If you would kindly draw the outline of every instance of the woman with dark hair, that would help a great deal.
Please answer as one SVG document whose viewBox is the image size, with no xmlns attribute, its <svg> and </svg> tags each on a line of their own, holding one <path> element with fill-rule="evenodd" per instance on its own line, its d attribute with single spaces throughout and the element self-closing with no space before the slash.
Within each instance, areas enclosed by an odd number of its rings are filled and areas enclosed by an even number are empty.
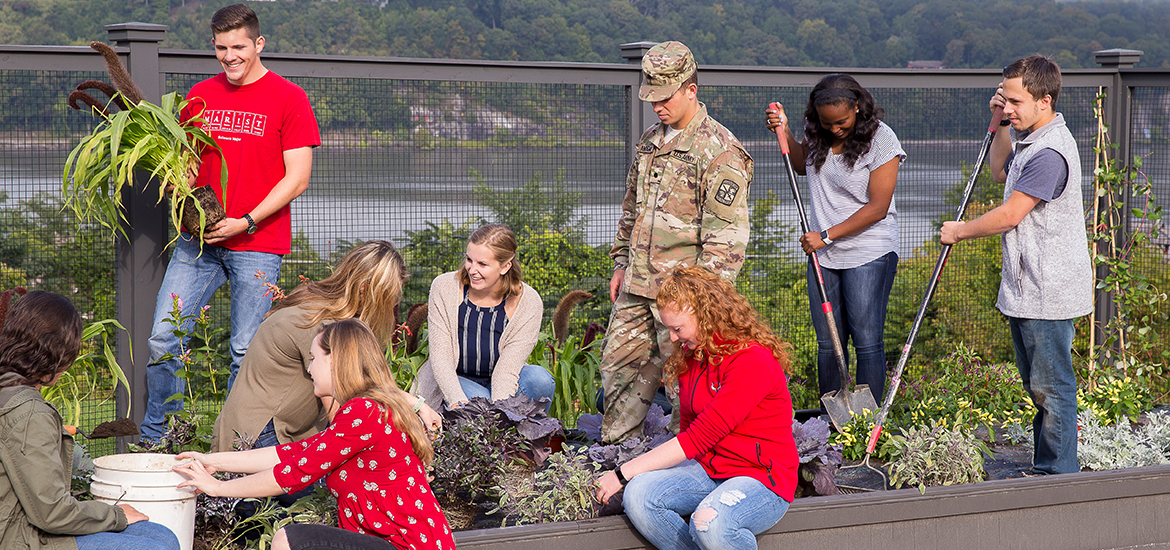
<svg viewBox="0 0 1170 550">
<path fill-rule="evenodd" d="M 517 245 L 513 232 L 505 225 L 491 224 L 480 227 L 470 236 L 462 269 L 437 276 L 431 284 L 428 311 L 428 332 L 429 360 L 420 368 L 417 393 L 436 405 L 442 399 L 450 409 L 460 406 L 470 397 L 483 397 L 498 401 L 521 393 L 534 400 L 546 397 L 550 400 L 555 390 L 555 381 L 547 370 L 538 365 L 528 365 L 526 361 L 537 341 L 543 313 L 543 303 L 537 292 L 523 281 L 520 263 L 516 257 Z"/>
<path fill-rule="evenodd" d="M 233 452 L 179 454 L 178 459 L 196 459 L 173 469 L 191 478 L 178 486 L 191 486 L 208 495 L 246 498 L 272 496 L 300 491 L 324 477 L 330 493 L 337 499 L 339 528 L 321 525 L 288 525 L 276 533 L 271 543 L 274 550 L 331 548 L 394 549 L 454 549 L 453 535 L 428 484 L 425 469 L 435 456 L 423 424 L 412 409 L 414 400 L 397 388 L 379 340 L 363 320 L 345 319 L 324 326 L 312 340 L 309 370 L 314 395 L 343 403 L 327 429 L 307 439 L 285 445 Z M 223 482 L 210 475 L 218 470 L 250 474 Z"/>
<path fill-rule="evenodd" d="M 623 504 L 627 516 L 641 534 L 659 549 L 755 549 L 756 535 L 774 526 L 785 514 L 794 496 L 799 459 L 792 431 L 793 410 L 787 384 L 790 345 L 781 341 L 728 281 L 697 265 L 676 270 L 663 284 L 656 299 L 662 320 L 676 346 L 665 368 L 668 382 L 679 387 L 680 433 L 675 438 L 599 477 L 596 497 L 604 503 L 625 485 Z"/>
<path fill-rule="evenodd" d="M 880 403 L 885 385 L 886 362 L 883 335 L 888 299 L 897 269 L 898 231 L 894 194 L 899 168 L 906 156 L 893 130 L 881 121 L 884 114 L 867 90 L 848 74 L 830 74 L 821 79 L 810 94 L 803 121 L 803 141 L 798 141 L 790 129 L 782 106 L 778 111 L 766 110 L 768 130 L 781 129 L 788 142 L 795 171 L 807 175 L 811 208 L 810 231 L 799 238 L 805 254 L 817 254 L 827 292 L 832 305 L 843 350 L 851 338 L 856 352 L 856 383 L 867 385 Z M 810 258 L 807 270 L 810 309 L 818 344 L 818 379 L 821 395 L 839 389 L 842 384 L 817 288 L 815 271 Z"/>
<path fill-rule="evenodd" d="M 332 411 L 332 399 L 314 397 L 312 382 L 306 371 L 310 361 L 310 344 L 322 325 L 342 319 L 357 318 L 367 323 L 383 346 L 389 345 L 395 329 L 395 315 L 407 273 L 402 257 L 392 244 L 385 240 L 366 241 L 350 250 L 325 280 L 303 283 L 273 306 L 249 347 L 234 385 L 214 426 L 213 451 L 231 451 L 236 438 L 256 438 L 256 446 L 270 446 L 304 439 L 324 429 Z M 439 429 L 442 418 L 416 398 L 416 408 L 430 429 Z M 401 391 L 395 386 L 387 391 Z"/>
<path fill-rule="evenodd" d="M 180 544 L 173 532 L 165 526 L 147 521 L 147 517 L 128 504 L 113 505 L 96 501 L 77 501 L 70 492 L 73 463 L 73 439 L 63 428 L 62 419 L 57 409 L 42 398 L 39 388 L 53 385 L 77 358 L 81 345 L 82 321 L 74 306 L 63 296 L 34 290 L 18 300 L 5 319 L 0 319 L 0 502 L 5 517 L 0 523 L 0 548 L 83 550 L 179 550 Z"/>
</svg>

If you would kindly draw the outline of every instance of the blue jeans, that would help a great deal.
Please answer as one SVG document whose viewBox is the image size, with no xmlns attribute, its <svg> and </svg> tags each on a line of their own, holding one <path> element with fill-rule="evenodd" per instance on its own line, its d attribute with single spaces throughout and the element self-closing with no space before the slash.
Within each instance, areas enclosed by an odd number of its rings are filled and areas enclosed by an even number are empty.
<svg viewBox="0 0 1170 550">
<path fill-rule="evenodd" d="M 1034 434 L 1034 470 L 1041 473 L 1054 474 L 1080 472 L 1080 466 L 1077 457 L 1077 392 L 1075 375 L 1072 367 L 1071 348 L 1074 335 L 1074 320 L 1038 320 L 1009 317 L 1017 365 L 1025 389 L 1030 395 L 1037 412 L 1033 422 Z"/>
<path fill-rule="evenodd" d="M 122 532 L 105 532 L 74 537 L 79 550 L 180 550 L 180 544 L 175 534 L 168 528 L 160 524 L 148 521 L 141 521 L 129 525 Z"/>
<path fill-rule="evenodd" d="M 556 389 L 556 383 L 550 372 L 540 365 L 525 364 L 522 368 L 518 380 L 519 386 L 517 394 L 523 394 L 533 400 L 538 400 L 545 397 L 549 398 L 549 402 L 545 406 L 546 414 L 551 406 L 551 401 Z M 491 398 L 491 389 L 473 380 L 460 376 L 458 378 L 462 389 L 468 398 L 475 397 Z"/>
<path fill-rule="evenodd" d="M 868 384 L 875 399 L 880 403 L 884 392 L 886 365 L 883 336 L 888 300 L 896 273 L 899 258 L 895 252 L 890 253 L 857 267 L 841 270 L 822 267 L 822 274 L 848 364 L 848 343 L 851 338 L 856 354 L 856 384 Z M 841 389 L 840 375 L 823 310 L 814 268 L 810 258 L 807 269 L 808 291 L 812 320 L 817 338 L 818 350 L 817 361 L 820 395 Z"/>
<path fill-rule="evenodd" d="M 230 323 L 231 327 L 230 348 L 232 359 L 228 384 L 230 389 L 249 344 L 272 303 L 263 282 L 256 273 L 264 273 L 265 281 L 275 283 L 280 277 L 281 255 L 249 251 L 235 251 L 216 246 L 204 245 L 200 255 L 199 242 L 186 233 L 182 233 L 173 252 L 157 298 L 152 331 L 149 341 L 151 354 L 147 372 L 148 399 L 141 430 L 143 438 L 159 440 L 165 427 L 165 414 L 182 408 L 179 401 L 166 402 L 173 394 L 184 392 L 184 381 L 174 374 L 183 367 L 178 357 L 162 361 L 162 357 L 168 353 L 177 356 L 181 353 L 179 338 L 174 335 L 176 328 L 170 322 L 174 294 L 182 298 L 182 316 L 195 315 L 210 301 L 216 290 L 226 282 L 230 283 L 231 295 Z M 190 331 L 194 319 L 183 324 L 182 330 Z"/>
<path fill-rule="evenodd" d="M 785 515 L 790 504 L 754 478 L 736 477 L 724 480 L 712 479 L 697 461 L 687 460 L 671 468 L 643 473 L 630 480 L 625 489 L 623 503 L 627 515 L 638 531 L 656 547 L 663 550 L 686 549 L 757 549 L 756 535 L 770 529 Z M 715 517 L 704 523 L 702 516 L 707 508 L 714 510 Z M 682 520 L 683 515 L 691 515 L 689 522 Z"/>
</svg>

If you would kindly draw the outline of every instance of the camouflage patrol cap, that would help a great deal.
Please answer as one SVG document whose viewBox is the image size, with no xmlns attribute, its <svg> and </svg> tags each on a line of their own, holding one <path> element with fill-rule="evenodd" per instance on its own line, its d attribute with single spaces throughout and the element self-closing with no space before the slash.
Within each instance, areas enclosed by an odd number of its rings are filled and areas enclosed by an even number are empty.
<svg viewBox="0 0 1170 550">
<path fill-rule="evenodd" d="M 696 72 L 697 65 L 691 52 L 683 43 L 675 41 L 668 41 L 653 46 L 642 59 L 642 68 L 644 76 L 644 84 L 640 87 L 639 96 L 641 100 L 649 102 L 662 101 L 670 98 L 690 76 Z"/>
</svg>

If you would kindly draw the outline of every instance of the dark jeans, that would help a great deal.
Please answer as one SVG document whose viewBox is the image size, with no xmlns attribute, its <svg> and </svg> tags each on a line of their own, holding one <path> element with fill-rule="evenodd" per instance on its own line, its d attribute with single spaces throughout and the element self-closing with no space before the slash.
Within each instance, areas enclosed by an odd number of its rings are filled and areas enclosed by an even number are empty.
<svg viewBox="0 0 1170 550">
<path fill-rule="evenodd" d="M 1009 317 L 1018 368 L 1024 387 L 1028 391 L 1037 410 L 1034 420 L 1034 470 L 1041 473 L 1056 474 L 1080 471 L 1077 455 L 1078 429 L 1076 380 L 1072 365 L 1071 348 L 1074 335 L 1074 320 L 1038 320 Z"/>
<path fill-rule="evenodd" d="M 386 540 L 371 535 L 367 535 L 330 526 L 315 524 L 290 524 L 284 527 L 291 550 L 315 550 L 320 549 L 343 550 L 395 550 L 394 546 Z"/>
<path fill-rule="evenodd" d="M 821 268 L 827 294 L 832 305 L 842 347 L 846 350 L 846 361 L 849 361 L 847 344 L 851 340 L 857 353 L 856 384 L 868 384 L 875 399 L 880 403 L 884 392 L 886 365 L 883 336 L 888 301 L 897 269 L 898 255 L 892 252 L 860 266 L 842 270 Z M 810 309 L 818 345 L 818 382 L 821 395 L 841 388 L 840 376 L 823 311 L 814 268 L 810 258 L 807 270 Z"/>
</svg>

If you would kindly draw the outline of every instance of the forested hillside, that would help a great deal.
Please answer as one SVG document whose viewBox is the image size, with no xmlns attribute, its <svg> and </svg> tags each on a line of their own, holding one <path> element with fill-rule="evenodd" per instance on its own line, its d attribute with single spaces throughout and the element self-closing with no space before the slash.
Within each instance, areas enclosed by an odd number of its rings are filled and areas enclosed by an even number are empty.
<svg viewBox="0 0 1170 550">
<path fill-rule="evenodd" d="M 1093 67 L 1092 51 L 1109 48 L 1143 49 L 1142 67 L 1170 66 L 1170 2 L 1089 0 L 1084 2 L 955 0 L 363 0 L 275 1 L 249 3 L 260 15 L 268 51 L 344 55 L 556 61 L 620 62 L 619 43 L 679 39 L 691 46 L 701 63 L 787 66 L 904 67 L 909 60 L 939 60 L 954 68 L 998 67 L 1018 57 L 1037 52 L 1052 55 L 1066 68 Z M 165 48 L 207 48 L 209 15 L 231 0 L 0 0 L 0 44 L 81 44 L 106 37 L 102 25 L 133 20 L 171 25 Z"/>
</svg>

